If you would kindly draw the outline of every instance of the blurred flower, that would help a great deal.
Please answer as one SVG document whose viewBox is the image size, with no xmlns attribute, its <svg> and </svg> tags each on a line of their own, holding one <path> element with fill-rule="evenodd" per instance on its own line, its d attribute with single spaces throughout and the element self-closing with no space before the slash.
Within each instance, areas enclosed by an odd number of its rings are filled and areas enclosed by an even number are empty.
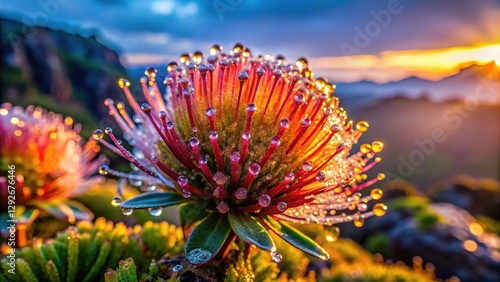
<svg viewBox="0 0 500 282">
<path fill-rule="evenodd" d="M 89 210 L 77 202 L 67 200 L 68 198 L 80 195 L 88 190 L 90 186 L 103 178 L 95 173 L 96 169 L 105 163 L 105 158 L 101 157 L 94 160 L 99 148 L 95 140 L 91 139 L 82 146 L 79 134 L 80 125 L 73 125 L 73 120 L 69 117 L 64 118 L 60 115 L 45 110 L 39 107 L 29 106 L 25 109 L 5 103 L 0 108 L 0 170 L 2 174 L 0 182 L 2 196 L 12 189 L 7 187 L 15 186 L 16 190 L 15 198 L 16 204 L 30 207 L 35 206 L 54 216 L 73 222 L 77 220 L 89 220 L 93 217 Z M 6 203 L 2 202 L 2 210 L 7 210 Z"/>
<path fill-rule="evenodd" d="M 135 172 L 128 174 L 103 166 L 99 172 L 123 178 L 112 204 L 121 206 L 125 214 L 131 214 L 133 209 L 148 208 L 151 214 L 159 215 L 163 206 L 181 204 L 181 220 L 185 227 L 203 219 L 191 233 L 185 251 L 187 259 L 194 264 L 201 264 L 224 252 L 236 235 L 248 242 L 271 252 L 274 261 L 282 260 L 267 230 L 272 231 L 296 247 L 318 258 L 327 259 L 328 255 L 320 246 L 281 220 L 303 223 L 315 223 L 330 226 L 336 223 L 353 221 L 359 228 L 366 217 L 384 215 L 386 207 L 379 203 L 369 210 L 367 204 L 371 199 L 379 200 L 383 193 L 378 188 L 363 196 L 359 191 L 384 178 L 383 173 L 368 181 L 366 172 L 381 160 L 375 155 L 384 148 L 381 142 L 361 145 L 359 152 L 349 153 L 369 124 L 363 120 L 355 124 L 348 120 L 345 110 L 339 106 L 339 99 L 333 95 L 336 86 L 321 78 L 315 79 L 306 59 L 302 58 L 292 64 L 286 63 L 283 56 L 252 56 L 249 49 L 237 43 L 229 53 L 224 53 L 219 45 L 213 45 L 206 60 L 201 52 L 181 55 L 179 63 L 172 62 L 167 66 L 166 93 L 162 94 L 157 83 L 157 70 L 151 67 L 145 71 L 147 78 L 141 79 L 141 87 L 146 103 L 139 105 L 129 89 L 130 83 L 122 78 L 118 82 L 134 112 L 133 117 L 129 116 L 123 103 L 105 102 L 124 134 L 124 138 L 133 146 L 132 153 L 126 149 L 109 128 L 104 129 L 115 145 L 103 140 L 104 133 L 98 129 L 93 136 L 106 146 L 132 163 Z M 124 202 L 121 198 L 121 188 L 125 179 L 147 192 Z M 335 228 L 331 226 L 327 236 L 332 242 L 338 235 Z M 167 188 L 167 192 L 154 191 L 160 186 Z"/>
</svg>

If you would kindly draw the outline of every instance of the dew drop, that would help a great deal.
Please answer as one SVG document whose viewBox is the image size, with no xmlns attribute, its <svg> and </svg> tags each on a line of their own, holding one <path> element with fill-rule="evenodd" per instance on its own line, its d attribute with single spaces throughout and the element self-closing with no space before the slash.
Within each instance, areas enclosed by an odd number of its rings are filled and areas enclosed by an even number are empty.
<svg viewBox="0 0 500 282">
<path fill-rule="evenodd" d="M 251 174 L 255 175 L 259 174 L 259 173 L 261 169 L 260 165 L 256 163 L 253 163 L 253 164 L 249 166 L 248 170 Z"/>
<path fill-rule="evenodd" d="M 320 182 L 321 182 L 325 181 L 326 177 L 325 173 L 321 172 L 318 172 L 316 176 L 316 180 Z"/>
<path fill-rule="evenodd" d="M 217 206 L 217 210 L 222 214 L 224 214 L 228 212 L 229 210 L 229 206 L 224 202 L 220 202 Z"/>
<path fill-rule="evenodd" d="M 281 262 L 282 260 L 282 255 L 279 253 L 275 251 L 273 251 L 272 253 L 271 251 L 271 256 L 272 260 L 276 262 L 277 263 Z"/>
<path fill-rule="evenodd" d="M 224 185 L 227 180 L 227 176 L 223 173 L 219 171 L 213 175 L 213 180 L 219 185 Z"/>
<path fill-rule="evenodd" d="M 121 78 L 118 81 L 118 83 L 119 87 L 123 89 L 123 88 L 131 86 L 130 85 L 130 83 L 127 79 Z"/>
<path fill-rule="evenodd" d="M 251 136 L 250 133 L 251 132 L 245 131 L 242 133 L 242 138 L 246 140 L 249 140 Z"/>
<path fill-rule="evenodd" d="M 366 132 L 368 130 L 369 126 L 368 122 L 364 121 L 360 121 L 356 124 L 356 128 L 361 132 Z"/>
<path fill-rule="evenodd" d="M 188 254 L 189 261 L 194 264 L 200 264 L 207 261 L 208 260 L 212 257 L 212 253 L 208 250 L 201 248 L 198 248 L 191 250 Z"/>
<path fill-rule="evenodd" d="M 217 187 L 214 191 L 213 193 L 214 197 L 219 198 L 217 199 L 221 199 L 223 198 L 225 193 L 224 192 L 222 188 L 221 187 Z"/>
<path fill-rule="evenodd" d="M 290 123 L 289 119 L 287 118 L 283 118 L 282 120 L 281 118 L 280 125 L 280 126 L 284 128 L 288 128 Z"/>
<path fill-rule="evenodd" d="M 234 162 L 236 162 L 240 160 L 240 156 L 239 152 L 232 152 L 230 155 L 230 160 Z"/>
<path fill-rule="evenodd" d="M 257 106 L 253 103 L 251 103 L 246 106 L 246 111 L 249 112 L 255 112 L 257 110 Z"/>
<path fill-rule="evenodd" d="M 135 187 L 139 187 L 142 186 L 143 183 L 142 180 L 134 177 L 130 178 L 129 179 L 129 184 Z"/>
<path fill-rule="evenodd" d="M 380 217 L 385 215 L 387 211 L 387 206 L 382 203 L 378 203 L 373 206 L 373 211 L 375 216 Z"/>
<path fill-rule="evenodd" d="M 240 200 L 246 199 L 247 197 L 247 193 L 248 193 L 247 189 L 243 188 L 245 187 L 241 187 L 237 189 L 235 193 L 235 197 Z"/>
<path fill-rule="evenodd" d="M 185 186 L 188 182 L 188 178 L 186 176 L 182 175 L 181 174 L 178 178 L 177 183 L 178 181 L 178 183 L 181 187 Z"/>
<path fill-rule="evenodd" d="M 304 162 L 303 166 L 302 167 L 303 170 L 307 172 L 307 171 L 311 171 L 313 167 L 311 162 Z"/>
<path fill-rule="evenodd" d="M 384 146 L 384 144 L 383 143 L 379 141 L 376 141 L 372 143 L 371 148 L 372 146 L 372 151 L 376 153 L 378 153 L 382 151 Z"/>
<path fill-rule="evenodd" d="M 114 196 L 111 202 L 111 205 L 115 207 L 121 206 L 120 205 L 122 202 L 122 198 L 119 196 Z"/>
<path fill-rule="evenodd" d="M 286 173 L 285 177 L 285 181 L 290 182 L 294 180 L 295 178 L 294 174 L 293 172 L 289 172 L 287 173 Z"/>
<path fill-rule="evenodd" d="M 208 109 L 207 107 L 206 114 L 209 118 L 210 117 L 214 116 L 216 113 L 216 109 L 212 107 L 209 107 Z"/>
<path fill-rule="evenodd" d="M 182 192 L 182 196 L 185 198 L 190 198 L 192 193 L 188 190 L 187 189 L 183 189 Z"/>
<path fill-rule="evenodd" d="M 210 131 L 209 135 L 210 139 L 211 139 L 213 140 L 218 138 L 218 133 L 215 131 Z"/>
<path fill-rule="evenodd" d="M 364 224 L 364 218 L 357 218 L 353 220 L 353 224 L 357 227 L 359 228 L 363 226 Z"/>
<path fill-rule="evenodd" d="M 92 135 L 95 140 L 98 140 L 103 138 L 104 134 L 102 130 L 100 129 L 96 129 L 93 133 Z"/>
<path fill-rule="evenodd" d="M 371 189 L 370 195 L 374 200 L 378 200 L 382 198 L 383 194 L 383 191 L 380 189 L 376 188 L 372 190 Z"/>
<path fill-rule="evenodd" d="M 183 266 L 179 264 L 174 266 L 173 265 L 172 270 L 175 274 L 176 273 L 180 272 L 183 268 Z"/>
<path fill-rule="evenodd" d="M 285 202 L 278 202 L 277 207 L 277 209 L 281 212 L 283 212 L 287 210 L 287 203 Z"/>
<path fill-rule="evenodd" d="M 153 208 L 148 208 L 148 212 L 153 216 L 160 216 L 162 212 L 162 208 L 160 207 L 157 207 Z"/>
<path fill-rule="evenodd" d="M 141 110 L 146 113 L 150 113 L 152 111 L 152 107 L 148 104 L 147 103 L 143 103 L 142 105 L 141 103 Z"/>
<path fill-rule="evenodd" d="M 330 227 L 327 227 L 325 230 L 325 239 L 329 242 L 335 242 L 338 238 L 340 234 L 340 230 L 338 227 L 334 226 Z"/>
<path fill-rule="evenodd" d="M 152 184 L 151 185 L 147 185 L 144 189 L 145 192 L 151 192 L 157 190 L 158 187 L 156 185 Z"/>
<path fill-rule="evenodd" d="M 265 207 L 269 206 L 271 201 L 271 197 L 267 194 L 264 194 L 259 197 L 258 202 L 260 206 Z"/>
<path fill-rule="evenodd" d="M 365 212 L 367 209 L 367 205 L 365 203 L 361 203 L 357 205 L 357 209 L 361 212 Z"/>
<path fill-rule="evenodd" d="M 105 133 L 108 134 L 112 133 L 112 128 L 110 127 L 106 127 L 105 129 Z"/>
<path fill-rule="evenodd" d="M 179 61 L 184 64 L 188 62 L 190 59 L 190 57 L 188 53 L 184 53 L 179 57 Z"/>
<path fill-rule="evenodd" d="M 190 145 L 193 147 L 195 147 L 199 145 L 199 139 L 195 137 L 192 137 L 190 140 Z"/>
<path fill-rule="evenodd" d="M 123 208 L 122 211 L 123 214 L 127 216 L 131 215 L 133 213 L 133 209 L 127 208 L 128 209 Z"/>
<path fill-rule="evenodd" d="M 107 175 L 108 173 L 109 167 L 107 165 L 103 165 L 101 166 L 100 166 L 98 170 L 99 174 L 103 175 Z"/>
<path fill-rule="evenodd" d="M 274 146 L 279 146 L 281 141 L 280 142 L 280 137 L 278 136 L 274 136 L 271 140 L 271 144 Z"/>
</svg>

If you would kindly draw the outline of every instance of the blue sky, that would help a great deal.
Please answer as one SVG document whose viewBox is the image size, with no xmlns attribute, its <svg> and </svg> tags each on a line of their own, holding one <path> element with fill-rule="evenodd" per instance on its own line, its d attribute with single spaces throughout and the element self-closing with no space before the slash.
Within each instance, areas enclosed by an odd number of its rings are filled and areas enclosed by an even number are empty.
<svg viewBox="0 0 500 282">
<path fill-rule="evenodd" d="M 133 1 L 129 0 L 42 0 L 38 1 L 20 0 L 2 0 L 0 4 L 0 14 L 6 17 L 17 19 L 27 24 L 32 23 L 46 25 L 86 35 L 95 34 L 100 41 L 118 51 L 126 59 L 125 63 L 134 64 L 175 58 L 182 52 L 189 52 L 199 49 L 206 51 L 212 43 L 218 43 L 230 48 L 235 42 L 242 42 L 258 53 L 282 54 L 293 59 L 302 56 L 315 58 L 360 55 L 376 55 L 386 51 L 447 48 L 457 46 L 486 45 L 500 42 L 500 1 L 451 0 L 433 1 L 389 0 L 333 1 L 322 0 L 296 1 L 224 0 L 192 1 L 168 0 Z"/>
</svg>

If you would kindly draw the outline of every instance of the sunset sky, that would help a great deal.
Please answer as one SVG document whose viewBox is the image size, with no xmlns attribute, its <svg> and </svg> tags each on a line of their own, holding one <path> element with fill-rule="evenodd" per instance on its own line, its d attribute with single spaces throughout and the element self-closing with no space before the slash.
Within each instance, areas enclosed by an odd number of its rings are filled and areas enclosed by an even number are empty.
<svg viewBox="0 0 500 282">
<path fill-rule="evenodd" d="M 356 81 L 365 79 L 380 82 L 398 80 L 412 75 L 435 80 L 457 72 L 461 68 L 474 62 L 482 64 L 494 61 L 500 65 L 500 1 L 451 0 L 435 1 L 388 0 L 336 1 L 274 1 L 240 0 L 186 1 L 166 0 L 162 1 L 96 0 L 87 1 L 65 0 L 41 1 L 16 0 L 0 2 L 0 15 L 30 24 L 40 24 L 86 35 L 95 34 L 100 41 L 120 52 L 123 63 L 129 66 L 163 64 L 178 57 L 179 53 L 199 50 L 206 51 L 212 43 L 219 43 L 229 49 L 235 42 L 242 42 L 257 53 L 282 54 L 290 60 L 306 55 L 317 74 L 333 78 L 338 82 Z"/>
</svg>

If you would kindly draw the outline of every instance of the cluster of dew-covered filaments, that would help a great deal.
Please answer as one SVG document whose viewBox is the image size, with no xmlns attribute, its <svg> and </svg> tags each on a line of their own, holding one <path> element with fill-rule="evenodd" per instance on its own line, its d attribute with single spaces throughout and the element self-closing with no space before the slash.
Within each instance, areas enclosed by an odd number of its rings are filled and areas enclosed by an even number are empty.
<svg viewBox="0 0 500 282">
<path fill-rule="evenodd" d="M 367 122 L 361 121 L 354 126 L 352 121 L 348 121 L 346 111 L 339 106 L 338 98 L 333 96 L 335 86 L 322 78 L 315 79 L 306 59 L 301 58 L 294 64 L 287 64 L 282 56 L 252 56 L 247 48 L 237 43 L 229 53 L 224 53 L 219 45 L 213 45 L 206 60 L 201 52 L 181 55 L 179 63 L 171 62 L 168 66 L 164 94 L 160 91 L 157 81 L 157 70 L 153 68 L 146 69 L 146 78 L 141 79 L 141 88 L 146 102 L 140 105 L 132 94 L 127 80 L 120 78 L 119 83 L 134 113 L 132 119 L 128 114 L 123 103 L 105 102 L 124 134 L 126 140 L 134 146 L 133 153 L 125 149 L 109 127 L 105 131 L 113 141 L 114 145 L 102 140 L 103 132 L 97 129 L 93 136 L 106 146 L 131 162 L 136 172 L 127 174 L 104 167 L 101 173 L 112 174 L 135 183 L 140 182 L 146 191 L 156 190 L 159 184 L 167 186 L 188 198 L 206 197 L 214 199 L 218 212 L 225 213 L 232 207 L 248 213 L 279 214 L 286 219 L 301 222 L 314 222 L 328 225 L 378 214 L 363 207 L 373 196 L 360 197 L 357 192 L 381 179 L 383 175 L 368 181 L 365 172 L 381 159 L 375 156 L 383 147 L 381 141 L 363 145 L 361 152 L 350 154 L 351 149 L 368 127 Z M 359 212 L 353 215 L 335 214 L 336 210 L 352 210 L 353 205 Z M 119 205 L 121 197 L 115 197 L 114 204 Z"/>
</svg>

